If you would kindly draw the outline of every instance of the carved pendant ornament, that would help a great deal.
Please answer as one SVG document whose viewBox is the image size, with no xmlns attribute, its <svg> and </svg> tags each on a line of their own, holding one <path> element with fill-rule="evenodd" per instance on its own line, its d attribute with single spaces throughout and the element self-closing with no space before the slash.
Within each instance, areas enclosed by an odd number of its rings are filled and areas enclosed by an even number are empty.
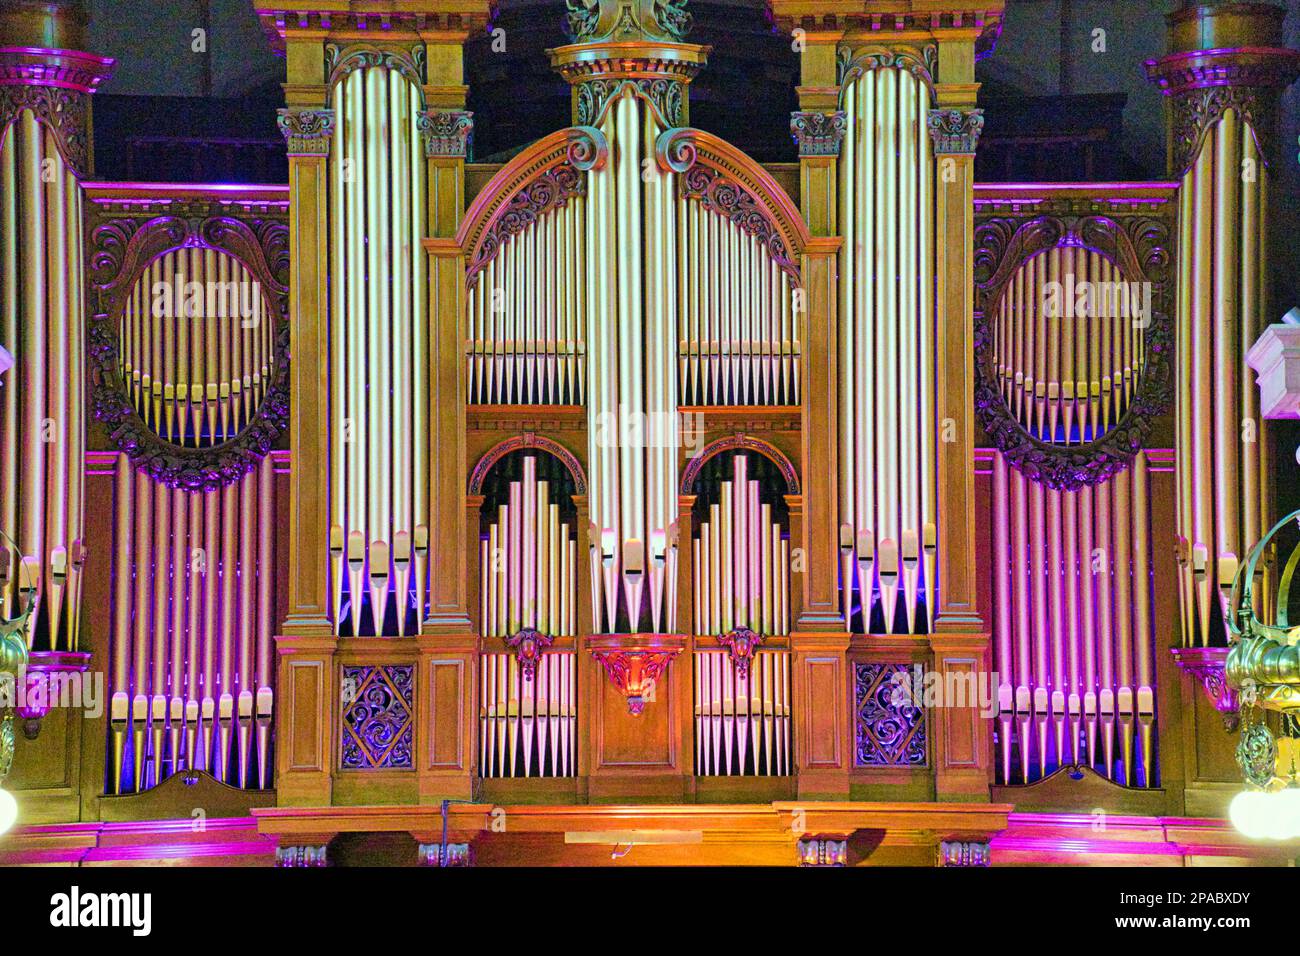
<svg viewBox="0 0 1300 956">
<path fill-rule="evenodd" d="M 94 313 L 88 320 L 95 417 L 104 423 L 113 446 L 126 453 L 135 466 L 169 487 L 188 490 L 212 490 L 225 486 L 252 470 L 271 449 L 288 424 L 289 329 L 288 319 L 289 231 L 284 220 L 267 218 L 241 220 L 224 216 L 187 216 L 177 214 L 148 219 L 124 217 L 101 222 L 90 230 L 89 276 L 95 299 Z M 210 248 L 230 254 L 247 268 L 264 290 L 276 328 L 274 338 L 275 360 L 267 390 L 248 424 L 232 439 L 210 447 L 184 448 L 162 438 L 142 420 L 131 400 L 120 370 L 119 322 L 134 286 L 152 261 L 168 251 L 188 247 Z"/>
<path fill-rule="evenodd" d="M 610 650 L 593 650 L 592 654 L 604 669 L 609 679 L 626 699 L 629 715 L 638 716 L 644 711 L 645 704 L 653 699 L 655 685 L 679 651 L 675 649 L 665 650 L 633 650 L 614 649 Z"/>
<path fill-rule="evenodd" d="M 1101 483 L 1126 468 L 1142 446 L 1156 419 L 1167 411 L 1174 395 L 1170 356 L 1173 345 L 1170 234 L 1168 221 L 1143 215 L 1120 219 L 1102 215 L 1064 215 L 1031 218 L 995 217 L 976 224 L 974 266 L 976 283 L 974 321 L 976 378 L 975 397 L 977 415 L 986 432 L 1008 461 L 1025 475 L 1054 489 L 1071 490 Z M 1064 245 L 1078 245 L 1099 253 L 1115 263 L 1124 281 L 1150 283 L 1152 307 L 1145 335 L 1147 360 L 1129 407 L 1113 427 L 1089 443 L 1066 445 L 1053 444 L 1033 436 L 1006 406 L 995 367 L 992 322 L 1017 270 L 1037 253 Z"/>
</svg>

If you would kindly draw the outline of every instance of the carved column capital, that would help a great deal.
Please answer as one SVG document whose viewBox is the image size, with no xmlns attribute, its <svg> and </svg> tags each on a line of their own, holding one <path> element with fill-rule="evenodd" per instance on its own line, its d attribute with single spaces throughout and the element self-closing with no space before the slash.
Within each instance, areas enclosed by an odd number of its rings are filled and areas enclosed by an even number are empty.
<svg viewBox="0 0 1300 956">
<path fill-rule="evenodd" d="M 334 111 L 330 109 L 302 109 L 282 108 L 277 111 L 277 123 L 287 142 L 287 152 L 290 157 L 297 156 L 328 155 L 334 127 Z"/>
<path fill-rule="evenodd" d="M 968 842 L 946 841 L 940 843 L 939 852 L 939 865 L 943 867 L 987 867 L 991 865 L 990 845 L 985 842 Z"/>
<path fill-rule="evenodd" d="M 845 111 L 826 113 L 818 111 L 796 111 L 791 114 L 791 133 L 798 146 L 799 157 L 820 156 L 839 156 L 843 138 L 847 129 L 847 119 Z"/>
<path fill-rule="evenodd" d="M 975 153 L 984 124 L 983 109 L 933 109 L 928 113 L 927 126 L 934 145 L 935 155 L 971 155 Z"/>
<path fill-rule="evenodd" d="M 417 122 L 417 127 L 423 140 L 426 157 L 468 158 L 472 142 L 473 126 L 472 111 L 431 109 L 420 113 Z"/>
</svg>

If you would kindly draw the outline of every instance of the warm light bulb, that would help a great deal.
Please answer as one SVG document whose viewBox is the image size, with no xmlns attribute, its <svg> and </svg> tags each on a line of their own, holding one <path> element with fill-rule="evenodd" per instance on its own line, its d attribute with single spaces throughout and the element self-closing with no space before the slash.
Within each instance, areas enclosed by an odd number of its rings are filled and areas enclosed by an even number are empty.
<svg viewBox="0 0 1300 956">
<path fill-rule="evenodd" d="M 1266 812 L 1261 806 L 1260 801 L 1265 795 L 1256 791 L 1247 790 L 1236 795 L 1231 802 L 1229 808 L 1229 818 L 1239 832 L 1251 839 L 1264 838 L 1263 819 L 1262 813 Z"/>
<path fill-rule="evenodd" d="M 18 804 L 11 794 L 0 787 L 0 834 L 7 832 L 17 820 L 18 812 Z"/>
</svg>

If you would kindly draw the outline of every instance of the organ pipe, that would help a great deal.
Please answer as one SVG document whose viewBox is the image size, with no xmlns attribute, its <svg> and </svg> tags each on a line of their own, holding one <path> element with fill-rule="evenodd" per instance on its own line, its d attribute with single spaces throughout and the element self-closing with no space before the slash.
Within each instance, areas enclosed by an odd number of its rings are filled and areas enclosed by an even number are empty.
<svg viewBox="0 0 1300 956">
<path fill-rule="evenodd" d="M 406 634 L 412 609 L 418 626 L 428 599 L 428 454 L 423 400 L 427 338 L 423 248 L 424 161 L 415 127 L 423 95 L 398 71 L 377 65 L 346 74 L 333 88 L 332 99 L 339 135 L 334 139 L 331 160 L 331 274 L 338 278 L 331 290 L 331 364 L 334 431 L 331 450 L 331 526 L 329 538 L 335 623 L 338 633 Z"/>
<path fill-rule="evenodd" d="M 220 443 L 234 437 L 249 423 L 273 377 L 275 328 L 258 283 L 243 263 L 218 250 L 190 247 L 166 252 L 147 266 L 126 302 L 119 324 L 119 371 L 134 406 L 146 425 L 166 440 L 186 448 Z"/>
<path fill-rule="evenodd" d="M 748 478 L 747 456 L 738 453 L 733 459 L 733 479 L 719 483 L 718 502 L 709 504 L 709 516 L 701 525 L 693 544 L 695 581 L 694 606 L 697 633 L 718 635 L 743 626 L 763 636 L 789 634 L 789 539 L 783 536 L 780 522 L 773 520 L 772 505 L 761 501 L 759 481 Z"/>
<path fill-rule="evenodd" d="M 1004 784 L 1033 782 L 1064 766 L 1090 766 L 1131 788 L 1156 786 L 1153 624 L 1149 465 L 1145 452 L 1139 452 L 1131 467 L 1102 484 L 1073 491 L 1050 489 L 1014 470 L 1000 453 L 995 456 L 993 474 L 996 671 L 999 675 L 999 777 Z"/>
<path fill-rule="evenodd" d="M 1069 445 L 1092 442 L 1111 430 L 1126 413 L 1145 368 L 1143 319 L 1136 299 L 1141 287 L 1127 282 L 1113 262 L 1093 251 L 1077 246 L 1061 246 L 1039 253 L 1025 262 L 1015 274 L 1000 301 L 993 325 L 993 363 L 1004 402 L 1027 432 L 1042 441 Z"/>
<path fill-rule="evenodd" d="M 797 367 L 801 356 L 798 329 L 794 317 L 794 291 L 788 274 L 772 259 L 767 249 L 738 225 L 688 199 L 677 198 L 674 228 L 678 250 L 675 278 L 678 287 L 679 391 L 684 405 L 798 405 Z"/>
<path fill-rule="evenodd" d="M 54 135 L 30 109 L 22 109 L 0 132 L 0 194 L 6 197 L 0 222 L 0 339 L 16 360 L 0 399 L 0 524 L 18 550 L 0 555 L 6 564 L 0 599 L 6 618 L 15 614 L 22 602 L 24 556 L 35 560 L 40 601 L 29 627 L 29 645 L 45 650 L 77 650 L 80 597 L 82 585 L 85 424 L 85 354 L 82 331 L 84 272 L 82 233 L 82 194 L 76 175 L 60 153 Z"/>
<path fill-rule="evenodd" d="M 270 780 L 270 723 L 273 705 L 270 647 L 275 621 L 272 593 L 274 569 L 274 466 L 269 456 L 244 477 L 214 492 L 193 492 L 169 488 L 134 470 L 122 453 L 115 464 L 113 587 L 110 726 L 112 753 L 109 784 L 113 793 L 144 790 L 183 770 L 203 769 L 227 784 L 264 789 Z"/>
<path fill-rule="evenodd" d="M 1257 393 L 1246 370 L 1245 355 L 1259 333 L 1264 293 L 1261 212 L 1265 207 L 1268 171 L 1259 153 L 1254 129 L 1233 109 L 1228 109 L 1210 130 L 1198 155 L 1183 177 L 1180 195 L 1179 295 L 1177 307 L 1176 356 L 1177 549 L 1183 644 L 1204 646 L 1218 641 L 1229 588 L 1243 553 L 1258 537 L 1267 507 L 1261 480 L 1265 450 Z M 1254 176 L 1242 175 L 1244 167 L 1254 171 Z"/>
<path fill-rule="evenodd" d="M 525 456 L 522 480 L 509 483 L 508 502 L 500 504 L 480 547 L 480 616 L 483 635 L 507 638 L 526 628 L 551 637 L 574 636 L 577 632 L 576 529 L 560 518 L 560 505 L 548 481 L 536 478 L 536 458 Z"/>
<path fill-rule="evenodd" d="M 726 651 L 695 651 L 694 658 L 695 771 L 697 775 L 781 776 L 791 774 L 790 728 L 791 710 L 790 651 L 761 651 L 755 654 L 747 670 L 741 672 Z"/>
<path fill-rule="evenodd" d="M 934 250 L 931 151 L 926 124 L 931 96 L 925 83 L 903 70 L 881 67 L 850 79 L 840 98 L 849 124 L 840 167 L 839 201 L 845 241 L 841 264 L 839 323 L 840 386 L 839 439 L 842 603 L 847 626 L 860 632 L 911 633 L 928 630 L 933 617 L 936 531 L 934 373 L 926 366 L 934 337 L 932 291 Z"/>
<path fill-rule="evenodd" d="M 488 778 L 525 777 L 568 777 L 576 775 L 577 671 L 574 651 L 548 651 L 537 662 L 533 678 L 525 679 L 517 656 L 507 653 L 487 653 L 480 655 L 479 764 L 481 776 Z"/>
</svg>

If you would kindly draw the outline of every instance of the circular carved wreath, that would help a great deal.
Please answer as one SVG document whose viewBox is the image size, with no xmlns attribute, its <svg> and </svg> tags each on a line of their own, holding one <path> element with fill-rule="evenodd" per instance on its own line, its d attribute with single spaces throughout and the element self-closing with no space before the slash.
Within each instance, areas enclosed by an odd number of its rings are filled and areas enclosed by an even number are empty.
<svg viewBox="0 0 1300 956">
<path fill-rule="evenodd" d="M 198 219 L 163 215 L 150 220 L 116 219 L 98 225 L 91 233 L 90 279 L 98 301 L 89 329 L 95 417 L 106 425 L 112 443 L 153 479 L 174 488 L 191 491 L 216 489 L 235 481 L 256 467 L 288 425 L 288 381 L 289 351 L 288 308 L 289 240 L 287 224 L 273 219 L 241 220 L 219 216 Z M 173 249 L 199 246 L 222 251 L 242 262 L 268 292 L 273 315 L 278 315 L 275 342 L 275 367 L 266 394 L 249 424 L 233 439 L 207 448 L 188 449 L 166 441 L 146 425 L 131 402 L 120 375 L 117 322 L 134 285 L 150 261 Z"/>
<path fill-rule="evenodd" d="M 977 226 L 975 260 L 976 302 L 974 318 L 976 380 L 975 389 L 976 413 L 983 427 L 1007 460 L 1025 475 L 1054 489 L 1073 490 L 1102 482 L 1125 469 L 1142 446 L 1156 419 L 1167 411 L 1172 401 L 1173 387 L 1170 360 L 1173 339 L 1171 315 L 1169 228 L 1165 221 L 1144 216 L 1117 221 L 1106 216 L 1040 217 L 1027 221 L 1008 218 L 991 219 Z M 1096 251 L 1116 264 L 1125 280 L 1148 282 L 1152 288 L 1151 322 L 1146 331 L 1147 362 L 1129 408 L 1112 429 L 1088 443 L 1064 446 L 1037 439 L 1017 420 L 1004 401 L 993 366 L 994 338 L 990 324 L 1010 283 L 1021 266 L 1039 252 L 1070 243 Z"/>
</svg>

